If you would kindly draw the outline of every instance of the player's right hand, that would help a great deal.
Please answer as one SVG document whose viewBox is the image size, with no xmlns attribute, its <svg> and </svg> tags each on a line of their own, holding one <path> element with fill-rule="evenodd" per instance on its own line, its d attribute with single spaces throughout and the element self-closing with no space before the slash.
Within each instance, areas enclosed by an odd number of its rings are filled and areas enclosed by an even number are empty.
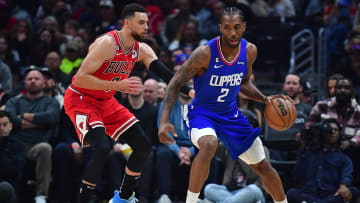
<svg viewBox="0 0 360 203">
<path fill-rule="evenodd" d="M 176 143 L 175 140 L 172 139 L 168 133 L 169 132 L 171 132 L 175 138 L 177 135 L 175 131 L 174 127 L 170 122 L 166 122 L 164 123 L 160 123 L 159 129 L 158 130 L 158 134 L 160 142 L 169 145 L 171 145 L 171 143 Z"/>
<path fill-rule="evenodd" d="M 131 77 L 131 78 L 124 79 L 118 82 L 115 82 L 115 86 L 116 90 L 121 92 L 130 94 L 137 95 L 141 93 L 143 91 L 144 87 L 141 81 L 139 80 L 135 77 Z"/>
</svg>

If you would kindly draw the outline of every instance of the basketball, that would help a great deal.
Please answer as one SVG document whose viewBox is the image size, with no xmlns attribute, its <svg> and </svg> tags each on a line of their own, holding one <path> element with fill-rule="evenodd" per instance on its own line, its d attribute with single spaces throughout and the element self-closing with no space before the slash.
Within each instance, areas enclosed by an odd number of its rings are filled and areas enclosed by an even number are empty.
<svg viewBox="0 0 360 203">
<path fill-rule="evenodd" d="M 289 129 L 294 123 L 296 119 L 297 115 L 295 106 L 291 99 L 289 98 L 285 99 L 281 97 L 275 97 L 271 99 L 271 102 L 267 103 L 264 112 L 264 116 L 265 120 L 267 123 L 272 129 L 280 131 Z"/>
</svg>

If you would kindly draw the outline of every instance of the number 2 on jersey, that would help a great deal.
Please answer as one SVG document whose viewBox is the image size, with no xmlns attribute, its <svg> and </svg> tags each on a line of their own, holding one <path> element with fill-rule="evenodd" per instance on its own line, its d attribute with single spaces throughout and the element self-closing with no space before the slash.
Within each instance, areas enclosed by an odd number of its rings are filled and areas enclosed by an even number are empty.
<svg viewBox="0 0 360 203">
<path fill-rule="evenodd" d="M 225 102 L 224 96 L 225 97 L 228 95 L 229 91 L 229 89 L 227 88 L 222 88 L 221 90 L 221 94 L 219 97 L 218 95 L 217 102 Z"/>
</svg>

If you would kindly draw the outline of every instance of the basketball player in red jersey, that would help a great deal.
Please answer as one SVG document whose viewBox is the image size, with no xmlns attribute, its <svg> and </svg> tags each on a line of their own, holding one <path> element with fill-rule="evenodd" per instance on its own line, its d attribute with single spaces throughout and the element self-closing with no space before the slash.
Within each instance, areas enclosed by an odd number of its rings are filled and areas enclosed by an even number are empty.
<svg viewBox="0 0 360 203">
<path fill-rule="evenodd" d="M 92 158 L 85 170 L 83 178 L 78 202 L 89 202 L 94 190 L 96 184 L 101 176 L 102 170 L 111 149 L 111 145 L 110 138 L 116 140 L 121 139 L 130 145 L 133 150 L 127 164 L 123 181 L 120 192 L 116 191 L 114 196 L 110 202 L 135 202 L 134 193 L 136 180 L 140 175 L 146 159 L 151 150 L 151 146 L 139 124 L 135 116 L 131 113 L 126 108 L 119 104 L 113 96 L 116 91 L 132 94 L 139 94 L 143 88 L 142 84 L 136 80 L 128 78 L 136 62 L 141 62 L 145 64 L 147 68 L 168 82 L 174 74 L 159 60 L 153 50 L 147 44 L 140 42 L 145 38 L 148 31 L 148 19 L 145 8 L 138 4 L 129 4 L 123 8 L 122 15 L 124 19 L 124 27 L 119 31 L 111 31 L 96 39 L 90 47 L 88 54 L 73 79 L 72 83 L 65 93 L 65 99 L 64 106 L 67 114 L 71 119 L 75 126 L 80 140 L 82 144 L 88 144 L 92 146 L 93 154 Z M 184 87 L 180 90 L 189 94 L 189 87 Z"/>
</svg>

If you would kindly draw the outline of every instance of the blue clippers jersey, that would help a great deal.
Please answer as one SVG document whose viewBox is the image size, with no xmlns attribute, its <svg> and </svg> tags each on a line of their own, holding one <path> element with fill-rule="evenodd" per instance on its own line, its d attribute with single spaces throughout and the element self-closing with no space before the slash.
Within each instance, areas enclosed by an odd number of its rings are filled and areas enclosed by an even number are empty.
<svg viewBox="0 0 360 203">
<path fill-rule="evenodd" d="M 242 79 L 247 75 L 247 62 L 246 53 L 247 41 L 244 39 L 241 40 L 239 52 L 232 62 L 230 62 L 225 59 L 222 54 L 220 44 L 220 38 L 216 37 L 208 42 L 207 44 L 210 48 L 211 52 L 211 57 L 207 71 L 200 77 L 193 77 L 194 81 L 195 97 L 191 104 L 195 107 L 198 106 L 204 109 L 224 115 L 237 111 L 237 96 L 240 90 Z"/>
</svg>

